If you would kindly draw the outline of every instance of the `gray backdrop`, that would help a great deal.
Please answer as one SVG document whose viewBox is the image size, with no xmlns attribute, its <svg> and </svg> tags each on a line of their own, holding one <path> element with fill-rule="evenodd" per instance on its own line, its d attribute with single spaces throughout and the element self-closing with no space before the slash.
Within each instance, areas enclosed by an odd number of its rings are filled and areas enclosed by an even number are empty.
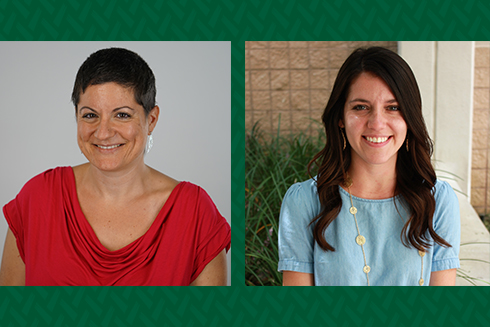
<svg viewBox="0 0 490 327">
<path fill-rule="evenodd" d="M 14 198 L 24 184 L 32 177 L 50 168 L 58 166 L 74 166 L 87 161 L 77 146 L 74 108 L 70 101 L 74 80 L 79 67 L 89 55 L 99 49 L 110 47 L 123 47 L 136 52 L 149 64 L 156 78 L 157 88 L 157 103 L 160 108 L 159 121 L 153 133 L 154 147 L 144 160 L 148 165 L 178 180 L 189 181 L 201 186 L 207 191 L 224 217 L 231 223 L 230 185 L 231 181 L 230 154 L 231 91 L 230 70 L 230 42 L 0 42 L 0 156 L 0 205 L 2 206 Z M 4 241 L 8 226 L 1 212 L 0 221 L 0 254 L 3 253 Z M 230 282 L 230 253 L 228 253 L 228 285 Z"/>
</svg>

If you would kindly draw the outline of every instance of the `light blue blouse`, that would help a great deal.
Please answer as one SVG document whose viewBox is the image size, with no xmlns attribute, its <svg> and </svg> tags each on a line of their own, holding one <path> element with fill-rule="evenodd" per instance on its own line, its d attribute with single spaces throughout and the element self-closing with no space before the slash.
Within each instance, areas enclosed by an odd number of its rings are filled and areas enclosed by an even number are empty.
<svg viewBox="0 0 490 327">
<path fill-rule="evenodd" d="M 364 247 L 367 263 L 370 267 L 369 277 L 370 285 L 394 285 L 418 286 L 421 276 L 424 280 L 424 285 L 429 285 L 431 272 L 455 268 L 459 268 L 460 224 L 459 204 L 456 195 L 447 182 L 437 180 L 434 193 L 436 204 L 433 223 L 434 231 L 453 247 L 446 248 L 439 245 L 430 239 L 432 245 L 422 259 L 415 248 L 406 248 L 401 241 L 401 230 L 409 216 L 401 197 L 378 200 L 368 200 L 353 196 L 353 203 L 358 210 L 356 215 L 360 232 L 366 240 Z M 344 286 L 367 286 L 367 275 L 363 272 L 364 260 L 361 247 L 355 241 L 357 233 L 354 217 L 348 210 L 351 206 L 348 192 L 339 187 L 342 203 L 342 207 L 339 215 L 326 230 L 325 235 L 327 242 L 335 248 L 334 252 L 322 250 L 313 238 L 313 225 L 308 226 L 312 219 L 318 215 L 321 208 L 315 180 L 311 179 L 304 182 L 292 185 L 287 192 L 282 203 L 279 226 L 279 271 L 294 271 L 314 274 L 315 285 Z"/>
</svg>

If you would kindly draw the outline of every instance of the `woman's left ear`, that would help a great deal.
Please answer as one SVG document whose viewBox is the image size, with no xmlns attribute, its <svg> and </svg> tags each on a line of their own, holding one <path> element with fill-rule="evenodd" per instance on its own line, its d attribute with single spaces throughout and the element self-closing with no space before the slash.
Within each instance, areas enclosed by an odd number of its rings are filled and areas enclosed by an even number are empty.
<svg viewBox="0 0 490 327">
<path fill-rule="evenodd" d="M 153 107 L 148 115 L 149 127 L 150 134 L 152 132 L 155 127 L 159 117 L 159 108 L 160 107 L 156 106 L 154 107 Z"/>
</svg>

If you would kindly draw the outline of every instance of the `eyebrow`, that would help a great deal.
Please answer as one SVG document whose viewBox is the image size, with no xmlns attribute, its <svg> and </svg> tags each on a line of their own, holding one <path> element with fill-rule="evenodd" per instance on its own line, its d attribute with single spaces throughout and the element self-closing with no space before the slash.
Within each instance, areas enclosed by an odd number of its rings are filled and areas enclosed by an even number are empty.
<svg viewBox="0 0 490 327">
<path fill-rule="evenodd" d="M 355 99 L 354 99 L 348 102 L 349 103 L 355 102 L 359 102 L 370 103 L 369 101 L 361 98 L 357 98 Z M 399 102 L 395 99 L 391 99 L 391 100 L 386 101 L 386 103 L 395 103 Z"/>
<path fill-rule="evenodd" d="M 122 109 L 129 109 L 134 111 L 134 109 L 128 106 L 121 106 L 123 107 L 118 107 L 112 110 L 112 112 L 115 112 Z M 87 109 L 92 111 L 96 113 L 99 113 L 94 109 L 93 108 L 86 106 L 82 107 L 78 110 L 80 111 L 84 109 Z"/>
</svg>

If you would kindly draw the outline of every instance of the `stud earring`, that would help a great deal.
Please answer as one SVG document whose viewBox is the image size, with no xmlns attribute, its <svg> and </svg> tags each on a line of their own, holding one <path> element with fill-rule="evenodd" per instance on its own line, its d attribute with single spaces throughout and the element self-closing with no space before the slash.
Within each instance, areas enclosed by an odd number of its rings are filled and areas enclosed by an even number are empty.
<svg viewBox="0 0 490 327">
<path fill-rule="evenodd" d="M 145 148 L 145 152 L 146 154 L 149 153 L 153 145 L 153 138 L 151 133 L 150 133 L 147 138 L 146 146 Z"/>
<path fill-rule="evenodd" d="M 347 149 L 346 148 L 346 139 L 345 137 L 342 129 L 339 130 L 341 130 L 341 134 L 343 139 L 343 150 Z"/>
</svg>

